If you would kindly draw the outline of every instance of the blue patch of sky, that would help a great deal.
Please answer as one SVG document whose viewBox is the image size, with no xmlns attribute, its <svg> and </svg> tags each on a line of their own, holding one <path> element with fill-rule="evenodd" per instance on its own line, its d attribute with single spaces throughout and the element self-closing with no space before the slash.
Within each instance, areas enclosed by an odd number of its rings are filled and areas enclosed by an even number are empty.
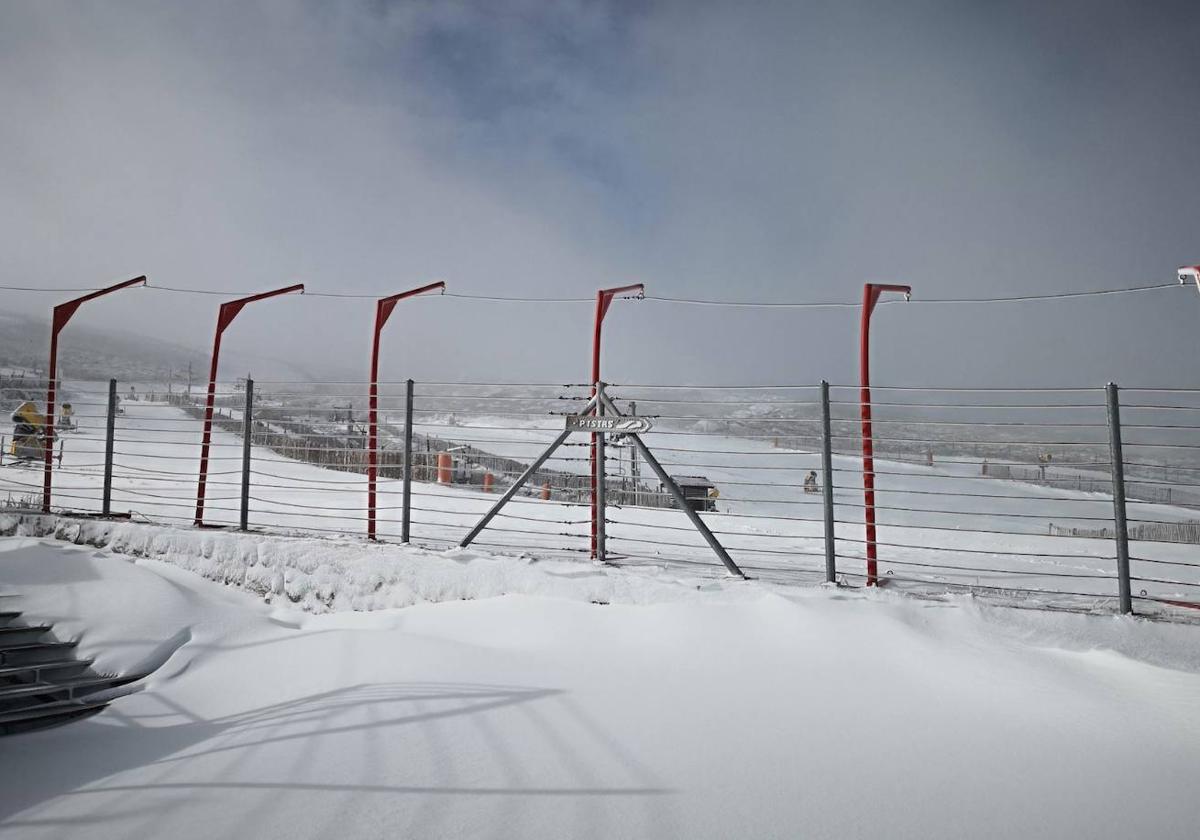
<svg viewBox="0 0 1200 840">
<path fill-rule="evenodd" d="M 460 124 L 448 147 L 434 150 L 455 160 L 457 165 L 481 164 L 493 170 L 519 172 L 523 165 L 551 165 L 571 179 L 613 220 L 626 225 L 639 226 L 653 192 L 650 175 L 639 166 L 636 150 L 625 146 L 603 116 L 618 113 L 624 101 L 636 96 L 643 81 L 631 52 L 634 25 L 645 10 L 631 3 L 604 3 L 599 6 L 535 5 L 522 9 L 483 3 L 463 14 L 418 16 L 416 24 L 368 55 L 359 55 L 375 74 L 415 84 L 425 100 Z"/>
</svg>

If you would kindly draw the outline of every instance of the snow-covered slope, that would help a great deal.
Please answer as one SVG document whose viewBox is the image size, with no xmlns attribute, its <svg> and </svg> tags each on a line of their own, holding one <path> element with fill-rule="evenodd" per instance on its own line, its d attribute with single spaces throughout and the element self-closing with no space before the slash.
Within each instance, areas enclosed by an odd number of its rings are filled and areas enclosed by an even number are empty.
<svg viewBox="0 0 1200 840">
<path fill-rule="evenodd" d="M 729 838 L 1193 837 L 1200 818 L 1193 782 L 1200 771 L 1200 666 L 1194 628 L 1119 618 L 993 609 L 965 600 L 922 602 L 887 593 L 731 583 L 696 590 L 703 578 L 652 579 L 629 570 L 590 570 L 625 583 L 611 590 L 629 594 L 603 606 L 573 596 L 562 566 L 529 567 L 566 597 L 508 596 L 372 612 L 311 615 L 267 604 L 150 558 L 132 562 L 89 548 L 9 538 L 0 543 L 0 578 L 15 568 L 32 604 L 86 625 L 85 645 L 148 650 L 167 639 L 188 639 L 138 693 L 82 724 L 5 740 L 0 768 L 0 836 L 27 838 L 287 838 Z M 115 614 L 109 604 L 137 605 L 138 620 Z"/>
</svg>

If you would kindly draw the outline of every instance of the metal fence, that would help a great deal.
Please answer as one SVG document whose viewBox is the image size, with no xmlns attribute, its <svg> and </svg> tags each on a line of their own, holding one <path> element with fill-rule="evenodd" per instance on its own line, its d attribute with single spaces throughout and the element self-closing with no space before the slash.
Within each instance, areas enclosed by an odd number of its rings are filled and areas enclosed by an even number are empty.
<svg viewBox="0 0 1200 840">
<path fill-rule="evenodd" d="M 1025 606 L 1200 618 L 1200 391 L 1099 388 L 978 390 L 873 387 L 874 497 L 879 584 L 923 596 L 962 593 Z M 708 540 L 680 509 L 679 492 L 744 574 L 780 583 L 868 583 L 860 390 L 850 386 L 695 387 L 625 383 L 605 386 L 615 412 L 642 417 L 652 427 L 638 436 L 669 478 L 663 482 L 629 435 L 609 437 L 603 451 L 599 555 L 610 563 L 725 573 Z M 54 466 L 53 503 L 59 512 L 130 516 L 140 520 L 275 532 L 365 537 L 367 517 L 368 419 L 366 383 L 240 382 L 218 385 L 203 512 L 196 513 L 204 395 L 154 383 L 63 383 L 61 400 L 73 404 L 72 428 L 57 435 L 61 453 Z M 592 388 L 583 384 L 398 382 L 379 384 L 377 538 L 440 548 L 458 546 L 504 493 L 513 497 L 472 543 L 499 552 L 584 559 L 592 555 L 592 460 L 590 435 L 577 432 L 540 465 L 538 456 L 564 432 L 564 418 L 588 406 Z M 0 493 L 8 508 L 41 508 L 42 464 L 14 462 L 6 450 Z"/>
</svg>

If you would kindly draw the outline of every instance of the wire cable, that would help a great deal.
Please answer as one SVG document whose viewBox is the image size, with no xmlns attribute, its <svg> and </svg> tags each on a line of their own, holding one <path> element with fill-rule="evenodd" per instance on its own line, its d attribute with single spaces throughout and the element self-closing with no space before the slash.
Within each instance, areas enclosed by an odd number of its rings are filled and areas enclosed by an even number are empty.
<svg viewBox="0 0 1200 840">
<path fill-rule="evenodd" d="M 922 304 L 997 304 L 1073 299 L 1140 293 L 1180 287 L 1178 283 L 1167 283 L 1119 288 L 998 297 L 952 298 L 916 298 L 907 302 Z M 638 294 L 618 295 L 615 299 L 644 300 L 659 303 L 728 308 L 817 309 L 861 308 L 862 303 L 856 300 L 828 302 L 806 301 L 732 301 Z M 442 297 L 490 302 L 552 304 L 593 304 L 595 297 L 502 296 L 443 291 L 439 294 L 423 295 L 413 299 Z M 256 292 L 187 288 L 147 283 L 140 287 L 160 292 L 231 297 L 243 297 Z M 10 291 L 54 293 L 74 293 L 100 291 L 100 287 L 75 287 L 39 288 L 25 286 L 3 285 L 0 290 Z M 345 299 L 379 299 L 380 295 L 373 293 L 327 292 L 304 290 L 302 297 Z M 897 304 L 903 301 L 889 299 L 880 301 L 879 305 Z"/>
</svg>

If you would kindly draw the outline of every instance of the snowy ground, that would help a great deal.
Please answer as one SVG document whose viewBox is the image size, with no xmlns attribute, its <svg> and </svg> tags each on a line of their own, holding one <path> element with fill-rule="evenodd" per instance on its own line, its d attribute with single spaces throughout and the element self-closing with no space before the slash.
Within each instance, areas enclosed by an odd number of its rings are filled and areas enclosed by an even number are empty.
<svg viewBox="0 0 1200 840">
<path fill-rule="evenodd" d="M 983 590 L 994 586 L 1027 591 L 1020 594 L 992 592 L 993 596 L 1037 604 L 1113 610 L 1116 588 L 1113 540 L 1048 536 L 1049 526 L 1111 527 L 1111 497 L 980 478 L 977 466 L 944 460 L 934 466 L 878 461 L 881 572 L 897 587 L 931 592 L 952 584 Z M 735 559 L 751 574 L 778 582 L 813 583 L 823 579 L 824 555 L 819 497 L 797 491 L 806 471 L 820 467 L 817 454 L 775 448 L 767 441 L 655 429 L 646 439 L 674 473 L 705 474 L 721 487 L 720 513 L 705 516 Z M 194 505 L 201 424 L 178 409 L 161 403 L 125 400 L 117 431 L 114 510 L 133 512 L 137 520 L 190 523 Z M 365 532 L 365 476 L 319 468 L 256 447 L 250 524 L 276 529 L 359 536 Z M 701 538 L 678 511 L 629 507 L 609 510 L 610 552 L 620 562 L 723 572 Z M 549 557 L 581 557 L 587 552 L 587 507 L 518 497 L 478 540 L 480 548 Z M 475 489 L 419 483 L 414 483 L 413 538 L 419 544 L 440 548 L 455 545 L 496 499 Z M 95 511 L 100 507 L 104 444 L 99 408 L 79 411 L 80 431 L 65 436 L 64 461 L 55 478 L 56 503 L 68 508 Z M 419 429 L 503 455 L 530 459 L 554 434 L 561 417 L 527 422 L 499 416 L 458 416 L 458 427 L 432 424 Z M 1184 601 L 1200 601 L 1200 567 L 1194 563 L 1195 546 L 1135 542 L 1134 594 Z M 860 461 L 835 455 L 839 570 L 861 584 L 863 547 Z M 237 522 L 242 441 L 218 429 L 215 433 L 205 520 L 215 523 Z M 398 539 L 401 482 L 380 481 L 380 536 Z M 0 471 L 0 493 L 14 499 L 41 491 L 40 470 L 7 467 Z M 1194 510 L 1131 502 L 1130 520 L 1188 521 L 1197 518 Z M 566 470 L 586 464 L 586 448 L 574 448 L 557 467 Z M 1138 610 L 1164 609 L 1150 600 L 1140 600 Z"/>
<path fill-rule="evenodd" d="M 380 547 L 385 552 L 410 553 L 432 595 L 441 568 L 443 602 L 370 612 L 312 614 L 202 579 L 173 565 L 207 539 L 209 560 L 228 558 L 255 540 L 254 556 L 303 555 L 324 542 L 190 533 L 175 543 L 165 529 L 97 524 L 74 535 L 157 556 L 156 560 L 21 536 L 0 539 L 0 581 L 38 611 L 83 634 L 81 648 L 107 667 L 127 668 L 172 654 L 140 693 L 120 700 L 98 717 L 59 729 L 6 739 L 0 770 L 0 835 L 24 838 L 411 837 L 581 838 L 638 837 L 1194 837 L 1200 814 L 1193 783 L 1200 769 L 1200 656 L 1195 627 L 1128 619 L 989 608 L 964 598 L 938 604 L 880 592 L 799 588 L 553 563 Z M 500 589 L 534 594 L 455 601 Z M 590 603 L 602 589 L 610 603 Z"/>
</svg>

